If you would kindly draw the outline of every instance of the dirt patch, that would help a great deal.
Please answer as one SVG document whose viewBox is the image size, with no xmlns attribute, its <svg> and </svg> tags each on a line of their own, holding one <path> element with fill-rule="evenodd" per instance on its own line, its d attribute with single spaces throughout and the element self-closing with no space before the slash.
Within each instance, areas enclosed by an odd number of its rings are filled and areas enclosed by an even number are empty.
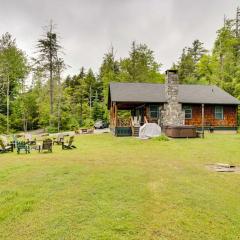
<svg viewBox="0 0 240 240">
<path fill-rule="evenodd" d="M 231 164 L 220 163 L 216 163 L 214 164 L 210 164 L 206 165 L 207 168 L 212 171 L 219 172 L 236 172 L 240 173 L 240 166 L 231 165 Z"/>
</svg>

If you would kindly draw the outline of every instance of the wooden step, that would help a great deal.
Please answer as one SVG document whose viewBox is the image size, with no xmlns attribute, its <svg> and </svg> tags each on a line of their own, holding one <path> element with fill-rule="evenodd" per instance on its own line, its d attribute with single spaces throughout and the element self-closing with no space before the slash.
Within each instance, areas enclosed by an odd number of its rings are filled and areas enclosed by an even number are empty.
<svg viewBox="0 0 240 240">
<path fill-rule="evenodd" d="M 135 127 L 137 126 L 133 127 L 133 131 L 132 136 L 137 137 L 139 136 L 139 133 L 140 127 Z"/>
</svg>

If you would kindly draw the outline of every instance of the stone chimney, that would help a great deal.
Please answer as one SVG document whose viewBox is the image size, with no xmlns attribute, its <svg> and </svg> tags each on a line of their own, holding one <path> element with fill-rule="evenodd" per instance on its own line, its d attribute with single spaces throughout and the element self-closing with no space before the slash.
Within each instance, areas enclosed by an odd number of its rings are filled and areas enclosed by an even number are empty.
<svg viewBox="0 0 240 240">
<path fill-rule="evenodd" d="M 167 103 L 164 105 L 164 109 L 162 113 L 163 120 L 163 126 L 179 126 L 184 125 L 184 113 L 182 110 L 182 105 L 178 102 L 179 84 L 177 70 L 168 70 L 166 71 L 165 90 L 165 94 Z"/>
</svg>

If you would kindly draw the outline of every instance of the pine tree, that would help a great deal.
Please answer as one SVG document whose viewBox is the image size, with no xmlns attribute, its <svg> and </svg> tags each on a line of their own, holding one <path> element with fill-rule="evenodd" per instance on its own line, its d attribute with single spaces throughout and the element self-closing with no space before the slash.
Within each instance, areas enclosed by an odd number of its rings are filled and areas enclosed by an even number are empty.
<svg viewBox="0 0 240 240">
<path fill-rule="evenodd" d="M 115 58 L 114 49 L 112 46 L 110 50 L 104 55 L 103 62 L 100 68 L 99 77 L 99 82 L 102 88 L 104 100 L 105 103 L 107 103 L 108 91 L 109 83 L 111 82 L 120 81 L 119 76 L 120 71 L 120 67 L 119 63 Z"/>
<path fill-rule="evenodd" d="M 54 112 L 54 85 L 55 87 L 54 78 L 54 74 L 57 75 L 58 73 L 58 60 L 60 51 L 62 47 L 59 45 L 58 36 L 56 32 L 54 31 L 54 27 L 52 21 L 51 21 L 49 25 L 50 26 L 45 27 L 44 37 L 38 40 L 37 47 L 38 55 L 36 59 L 34 59 L 35 65 L 38 69 L 40 69 L 44 72 L 48 71 L 49 75 L 49 83 L 50 105 L 50 125 L 52 125 L 52 120 Z"/>
<path fill-rule="evenodd" d="M 159 83 L 164 81 L 164 77 L 160 72 L 160 70 L 161 64 L 157 63 L 154 57 L 154 54 L 152 50 L 150 50 L 146 44 L 136 44 L 134 41 L 132 44 L 131 50 L 129 53 L 129 57 L 121 60 L 120 63 L 120 81 L 129 82 L 157 82 Z"/>
<path fill-rule="evenodd" d="M 194 40 L 191 47 L 185 47 L 182 52 L 182 54 L 176 66 L 178 70 L 179 74 L 179 79 L 181 83 L 196 83 L 200 82 L 200 77 L 198 71 L 198 65 L 200 60 L 207 52 L 207 50 L 203 47 L 203 43 L 198 40 Z"/>
</svg>

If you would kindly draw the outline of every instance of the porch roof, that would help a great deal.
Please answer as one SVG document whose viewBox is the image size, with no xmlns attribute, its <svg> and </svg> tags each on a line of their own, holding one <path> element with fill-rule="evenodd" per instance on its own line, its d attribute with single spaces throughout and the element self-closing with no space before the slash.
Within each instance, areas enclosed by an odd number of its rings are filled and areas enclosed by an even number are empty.
<svg viewBox="0 0 240 240">
<path fill-rule="evenodd" d="M 109 88 L 109 101 L 116 102 L 126 102 L 158 103 L 162 103 L 166 102 L 165 89 L 165 84 L 141 83 L 127 83 L 111 82 Z M 240 104 L 240 101 L 223 90 L 216 86 L 210 85 L 183 85 L 179 84 L 179 90 L 178 101 L 181 103 L 185 103 L 221 104 L 229 104 L 236 105 Z"/>
</svg>

